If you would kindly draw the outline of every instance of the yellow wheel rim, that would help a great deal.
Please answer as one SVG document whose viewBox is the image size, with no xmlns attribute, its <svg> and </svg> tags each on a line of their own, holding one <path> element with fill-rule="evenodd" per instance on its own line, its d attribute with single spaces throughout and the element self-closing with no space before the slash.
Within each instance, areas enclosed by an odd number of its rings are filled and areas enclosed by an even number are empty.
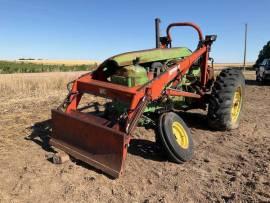
<svg viewBox="0 0 270 203">
<path fill-rule="evenodd" d="M 187 133 L 183 126 L 179 122 L 175 121 L 176 122 L 173 122 L 172 126 L 172 130 L 177 142 L 182 148 L 187 149 L 189 146 L 189 141 Z"/>
<path fill-rule="evenodd" d="M 235 92 L 232 105 L 231 114 L 231 118 L 233 123 L 235 123 L 238 119 L 241 109 L 242 101 L 242 94 L 240 86 Z"/>
</svg>

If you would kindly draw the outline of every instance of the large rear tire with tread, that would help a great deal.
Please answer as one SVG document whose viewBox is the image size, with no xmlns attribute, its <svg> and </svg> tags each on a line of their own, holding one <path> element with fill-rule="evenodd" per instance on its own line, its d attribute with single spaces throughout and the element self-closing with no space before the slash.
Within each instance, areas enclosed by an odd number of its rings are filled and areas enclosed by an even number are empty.
<svg viewBox="0 0 270 203">
<path fill-rule="evenodd" d="M 160 116 L 159 120 L 158 131 L 159 141 L 162 147 L 167 153 L 168 156 L 170 160 L 176 163 L 182 163 L 188 161 L 192 158 L 193 152 L 193 142 L 189 128 L 187 127 L 185 123 L 176 113 L 170 112 L 169 113 L 165 113 Z"/>
<path fill-rule="evenodd" d="M 216 79 L 212 88 L 212 91 L 208 107 L 208 123 L 211 128 L 215 130 L 230 130 L 238 128 L 240 119 L 242 112 L 245 90 L 245 79 L 243 74 L 241 70 L 237 69 L 228 68 L 221 71 L 219 75 Z"/>
</svg>

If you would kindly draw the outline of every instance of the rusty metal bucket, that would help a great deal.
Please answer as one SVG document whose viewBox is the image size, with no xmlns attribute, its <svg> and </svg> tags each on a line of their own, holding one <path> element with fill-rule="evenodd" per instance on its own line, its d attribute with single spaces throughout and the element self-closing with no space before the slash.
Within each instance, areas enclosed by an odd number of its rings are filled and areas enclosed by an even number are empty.
<svg viewBox="0 0 270 203">
<path fill-rule="evenodd" d="M 94 167 L 101 170 L 111 176 L 117 178 L 123 172 L 123 167 L 127 152 L 127 146 L 130 139 L 128 135 L 115 129 L 110 128 L 105 125 L 110 121 L 105 119 L 75 111 L 69 113 L 65 113 L 58 110 L 52 110 L 52 137 L 50 141 L 50 144 L 64 151 L 74 157 L 85 162 Z"/>
</svg>

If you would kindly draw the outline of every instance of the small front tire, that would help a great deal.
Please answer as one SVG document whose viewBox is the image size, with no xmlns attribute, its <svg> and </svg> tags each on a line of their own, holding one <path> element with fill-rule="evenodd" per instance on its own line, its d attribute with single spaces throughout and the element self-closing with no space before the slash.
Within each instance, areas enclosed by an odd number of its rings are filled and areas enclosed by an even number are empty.
<svg viewBox="0 0 270 203">
<path fill-rule="evenodd" d="M 193 142 L 189 128 L 188 128 L 183 120 L 176 114 L 172 112 L 168 112 L 170 113 L 165 113 L 161 115 L 159 119 L 158 134 L 160 143 L 167 153 L 168 157 L 174 162 L 178 163 L 182 163 L 188 161 L 192 158 L 193 154 Z"/>
</svg>

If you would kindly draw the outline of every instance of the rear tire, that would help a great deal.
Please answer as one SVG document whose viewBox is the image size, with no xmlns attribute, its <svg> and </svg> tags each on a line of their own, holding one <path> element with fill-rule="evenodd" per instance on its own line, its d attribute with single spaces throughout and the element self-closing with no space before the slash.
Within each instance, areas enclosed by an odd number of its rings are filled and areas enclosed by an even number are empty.
<svg viewBox="0 0 270 203">
<path fill-rule="evenodd" d="M 189 128 L 188 128 L 183 120 L 176 114 L 172 112 L 168 112 L 170 113 L 165 113 L 160 116 L 159 121 L 158 131 L 159 141 L 164 150 L 166 151 L 168 156 L 171 161 L 178 163 L 182 163 L 188 161 L 192 158 L 193 152 L 193 142 Z"/>
<path fill-rule="evenodd" d="M 216 79 L 213 86 L 208 108 L 208 123 L 211 128 L 217 130 L 229 130 L 238 128 L 243 106 L 243 102 L 245 91 L 245 79 L 241 70 L 237 69 L 232 69 L 230 68 L 222 70 L 218 77 Z"/>
</svg>

